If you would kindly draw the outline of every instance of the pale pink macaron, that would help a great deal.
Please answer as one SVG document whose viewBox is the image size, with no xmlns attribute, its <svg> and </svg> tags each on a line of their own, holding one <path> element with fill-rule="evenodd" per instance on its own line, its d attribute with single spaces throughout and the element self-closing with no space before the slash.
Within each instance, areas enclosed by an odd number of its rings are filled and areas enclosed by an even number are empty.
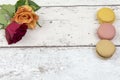
<svg viewBox="0 0 120 80">
<path fill-rule="evenodd" d="M 113 39 L 116 33 L 115 27 L 110 23 L 103 23 L 103 25 L 102 23 L 98 29 L 97 33 L 99 37 L 99 38 L 104 39 L 110 40 Z"/>
</svg>

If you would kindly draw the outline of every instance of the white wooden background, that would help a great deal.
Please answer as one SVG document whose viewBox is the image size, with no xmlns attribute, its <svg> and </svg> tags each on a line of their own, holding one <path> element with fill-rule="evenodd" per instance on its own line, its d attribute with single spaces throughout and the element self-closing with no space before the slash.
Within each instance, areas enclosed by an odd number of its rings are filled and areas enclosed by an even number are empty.
<svg viewBox="0 0 120 80">
<path fill-rule="evenodd" d="M 120 78 L 120 23 L 120 0 L 33 0 L 36 2 L 43 7 L 37 12 L 39 14 L 40 18 L 39 23 L 44 27 L 40 28 L 38 27 L 34 30 L 29 30 L 26 35 L 21 41 L 16 44 L 9 46 L 8 46 L 4 36 L 4 30 L 0 30 L 0 80 L 119 80 Z M 103 59 L 98 56 L 95 51 L 95 44 L 100 40 L 97 36 L 96 31 L 97 30 L 99 25 L 97 20 L 96 17 L 96 13 L 98 9 L 102 8 L 103 7 L 109 7 L 113 9 L 116 14 L 116 18 L 117 18 L 114 24 L 117 31 L 116 37 L 112 40 L 114 44 L 115 44 L 117 48 L 116 52 L 112 58 L 108 59 Z M 14 4 L 17 0 L 0 0 L 0 4 L 6 3 L 10 3 Z"/>
</svg>

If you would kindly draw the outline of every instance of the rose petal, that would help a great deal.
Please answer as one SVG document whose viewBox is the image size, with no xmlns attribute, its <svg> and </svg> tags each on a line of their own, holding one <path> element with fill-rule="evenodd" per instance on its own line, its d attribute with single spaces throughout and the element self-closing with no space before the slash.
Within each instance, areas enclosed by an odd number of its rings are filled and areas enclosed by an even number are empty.
<svg viewBox="0 0 120 80">
<path fill-rule="evenodd" d="M 17 42 L 22 39 L 22 38 L 25 34 L 27 31 L 27 25 L 25 24 L 19 24 L 15 22 L 13 22 L 7 26 L 5 30 L 6 31 L 5 35 L 6 33 L 6 39 L 8 42 L 8 44 L 16 43 Z"/>
</svg>

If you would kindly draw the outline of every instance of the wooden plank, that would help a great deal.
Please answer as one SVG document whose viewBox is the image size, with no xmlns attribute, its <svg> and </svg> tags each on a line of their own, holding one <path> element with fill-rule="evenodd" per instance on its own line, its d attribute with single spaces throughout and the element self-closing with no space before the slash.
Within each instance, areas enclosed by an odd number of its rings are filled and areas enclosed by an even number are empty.
<svg viewBox="0 0 120 80">
<path fill-rule="evenodd" d="M 96 14 L 97 10 L 101 8 L 102 7 L 97 6 L 91 7 L 85 7 L 81 6 L 79 7 L 46 7 L 40 8 L 42 9 L 37 12 L 38 13 L 40 17 L 40 21 L 38 22 L 44 27 L 40 28 L 38 27 L 34 30 L 28 30 L 27 34 L 25 36 L 21 41 L 16 44 L 12 45 L 13 46 L 69 46 L 86 45 L 94 45 L 100 40 L 97 35 L 96 32 L 96 31 L 98 28 L 99 24 L 96 18 Z M 120 37 L 119 33 L 120 29 L 120 23 L 119 25 L 120 19 L 120 6 L 113 6 L 109 8 L 115 9 L 114 10 L 114 11 L 116 14 L 116 18 L 117 18 L 114 24 L 117 31 L 116 37 L 112 40 L 116 45 L 120 45 L 120 40 L 119 42 Z M 0 33 L 0 46 L 8 46 L 8 45 L 5 39 L 4 35 L 4 30 L 1 30 Z"/>
<path fill-rule="evenodd" d="M 33 0 L 36 2 L 40 5 L 43 6 L 66 6 L 79 5 L 119 5 L 120 1 L 120 0 Z M 9 3 L 12 4 L 10 3 L 15 4 L 16 2 L 16 0 L 1 0 L 0 3 L 1 4 L 5 3 L 4 4 L 8 3 L 9 5 Z"/>
<path fill-rule="evenodd" d="M 120 56 L 119 51 L 120 53 L 120 48 L 117 48 L 117 50 L 114 56 L 111 58 L 107 60 L 105 60 L 97 56 L 97 55 L 94 48 L 36 48 L 30 49 L 32 48 L 26 49 L 22 48 L 24 49 L 0 49 L 0 80 L 49 80 L 47 79 L 52 80 L 116 80 L 120 78 Z"/>
</svg>

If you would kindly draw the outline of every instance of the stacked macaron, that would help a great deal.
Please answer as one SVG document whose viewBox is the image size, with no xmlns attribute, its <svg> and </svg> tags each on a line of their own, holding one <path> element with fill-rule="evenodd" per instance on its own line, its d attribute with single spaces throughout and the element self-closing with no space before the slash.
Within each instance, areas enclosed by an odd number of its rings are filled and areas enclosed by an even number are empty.
<svg viewBox="0 0 120 80">
<path fill-rule="evenodd" d="M 97 33 L 99 37 L 101 40 L 97 43 L 96 48 L 97 53 L 101 56 L 105 58 L 107 58 L 111 57 L 114 53 L 116 49 L 114 44 L 109 40 L 112 40 L 113 39 L 116 33 L 115 27 L 111 24 L 115 21 L 115 14 L 112 9 L 108 8 L 103 8 L 99 10 L 97 14 L 97 17 L 99 21 L 100 25 L 97 31 Z"/>
</svg>

